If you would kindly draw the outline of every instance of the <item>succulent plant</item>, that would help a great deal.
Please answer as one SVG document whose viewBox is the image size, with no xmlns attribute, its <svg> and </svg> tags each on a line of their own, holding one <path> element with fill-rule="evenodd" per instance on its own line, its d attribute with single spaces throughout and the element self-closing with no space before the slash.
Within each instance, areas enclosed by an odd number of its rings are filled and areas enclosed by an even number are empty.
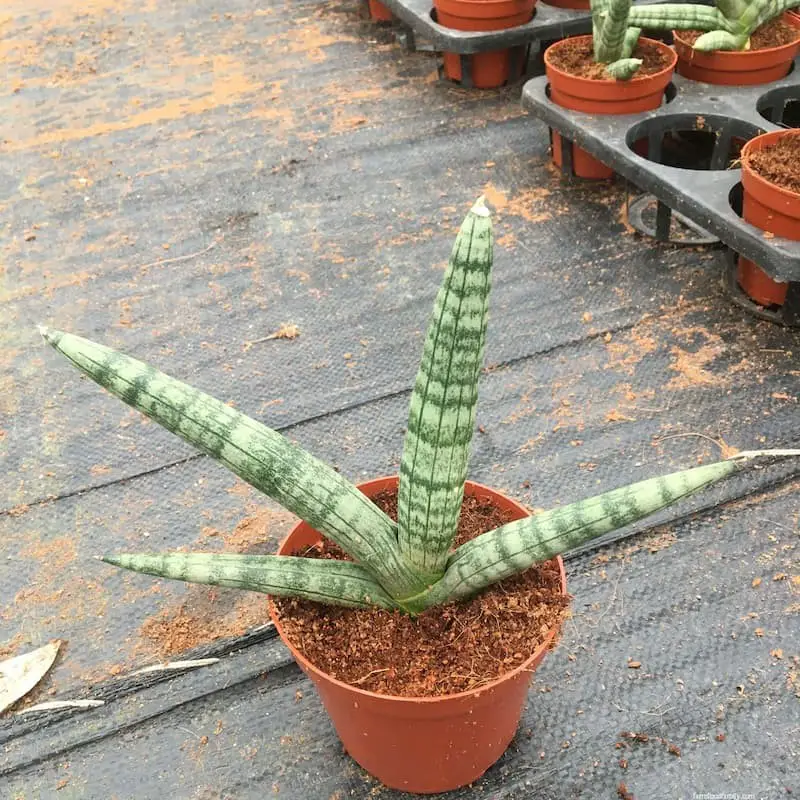
<svg viewBox="0 0 800 800">
<path fill-rule="evenodd" d="M 453 549 L 464 489 L 486 331 L 493 251 L 490 213 L 480 199 L 461 225 L 434 307 L 411 400 L 399 479 L 397 524 L 337 472 L 274 431 L 216 399 L 126 355 L 71 334 L 41 328 L 45 340 L 83 372 L 107 390 L 218 461 L 247 482 L 297 515 L 352 556 L 353 562 L 289 556 L 222 554 L 123 554 L 103 557 L 110 564 L 162 577 L 312 599 L 319 602 L 356 607 L 377 606 L 416 614 L 431 606 L 463 598 L 604 533 L 636 521 L 734 472 L 738 462 L 726 460 L 647 480 L 496 528 Z"/>
<path fill-rule="evenodd" d="M 631 25 L 629 21 L 631 10 L 631 0 L 591 0 L 594 57 L 596 63 L 606 64 L 606 72 L 613 78 L 620 80 L 628 80 L 637 72 L 642 63 L 641 59 L 631 57 L 638 41 L 641 29 Z"/>
<path fill-rule="evenodd" d="M 800 7 L 800 0 L 715 0 L 714 6 L 668 3 L 634 7 L 630 9 L 629 24 L 634 27 L 669 30 L 701 30 L 706 32 L 695 41 L 693 48 L 699 51 L 730 50 L 743 50 L 749 48 L 751 35 L 757 28 L 792 8 Z"/>
</svg>

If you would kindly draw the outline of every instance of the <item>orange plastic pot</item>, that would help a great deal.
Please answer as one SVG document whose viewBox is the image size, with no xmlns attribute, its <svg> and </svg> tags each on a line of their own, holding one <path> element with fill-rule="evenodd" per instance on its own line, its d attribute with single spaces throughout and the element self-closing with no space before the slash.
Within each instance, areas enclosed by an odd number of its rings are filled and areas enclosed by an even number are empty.
<svg viewBox="0 0 800 800">
<path fill-rule="evenodd" d="M 531 21 L 536 0 L 434 0 L 437 22 L 446 27 L 463 31 L 493 31 L 515 27 Z M 477 88 L 494 88 L 504 85 L 511 76 L 511 48 L 469 55 L 472 84 Z M 452 80 L 460 82 L 462 78 L 461 55 L 454 53 L 444 53 L 445 75 Z"/>
<path fill-rule="evenodd" d="M 270 599 L 270 614 L 280 635 L 300 667 L 313 682 L 346 750 L 362 767 L 390 788 L 417 793 L 435 793 L 455 789 L 475 781 L 504 753 L 516 732 L 533 672 L 555 641 L 559 629 L 551 630 L 542 644 L 522 665 L 498 679 L 472 691 L 438 697 L 413 698 L 378 694 L 344 683 L 319 670 L 298 651 L 287 637 Z M 491 489 L 476 483 L 466 482 L 465 494 L 482 498 L 511 513 L 516 520 L 530 515 L 520 504 Z M 318 542 L 321 535 L 305 523 L 300 523 L 290 533 L 279 549 L 279 553 L 285 555 Z M 360 484 L 358 488 L 368 496 L 374 496 L 384 490 L 398 488 L 398 477 L 387 477 Z M 558 558 L 562 590 L 566 596 L 566 578 L 562 560 Z"/>
<path fill-rule="evenodd" d="M 741 153 L 743 200 L 743 216 L 746 221 L 767 232 L 792 240 L 800 240 L 800 193 L 793 192 L 769 182 L 752 169 L 748 157 L 786 136 L 800 137 L 800 128 L 770 132 L 756 137 L 746 143 Z M 748 259 L 739 256 L 737 271 L 737 281 L 751 299 L 763 306 L 780 306 L 785 302 L 789 283 L 774 280 L 757 265 Z"/>
<path fill-rule="evenodd" d="M 368 0 L 368 3 L 370 18 L 375 21 L 393 21 L 393 14 L 388 8 L 377 0 Z"/>
<path fill-rule="evenodd" d="M 719 51 L 703 52 L 694 50 L 689 42 L 681 38 L 682 31 L 673 31 L 675 49 L 678 54 L 677 73 L 690 79 L 717 85 L 757 85 L 777 80 L 787 75 L 794 59 L 800 49 L 800 18 L 792 14 L 784 13 L 782 19 L 798 28 L 798 37 L 795 42 L 777 47 L 760 50 L 736 51 Z"/>
<path fill-rule="evenodd" d="M 575 40 L 591 41 L 591 35 L 558 41 L 547 49 L 544 57 L 546 72 L 550 88 L 550 98 L 554 103 L 569 109 L 591 114 L 631 114 L 658 108 L 662 102 L 665 90 L 670 81 L 677 59 L 675 52 L 663 42 L 647 39 L 640 40 L 656 46 L 669 57 L 669 65 L 657 73 L 624 81 L 610 79 L 594 80 L 572 75 L 554 66 L 552 59 L 564 43 Z M 584 178 L 601 179 L 613 177 L 613 170 L 594 158 L 576 145 L 573 149 L 573 168 L 575 175 Z M 552 131 L 552 158 L 559 167 L 563 164 L 562 139 L 556 131 Z"/>
</svg>

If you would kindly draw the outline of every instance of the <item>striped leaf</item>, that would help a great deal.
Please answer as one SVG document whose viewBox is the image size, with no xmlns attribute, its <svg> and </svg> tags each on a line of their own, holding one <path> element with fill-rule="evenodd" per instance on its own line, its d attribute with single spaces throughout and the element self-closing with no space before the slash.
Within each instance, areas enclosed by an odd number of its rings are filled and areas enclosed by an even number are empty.
<svg viewBox="0 0 800 800">
<path fill-rule="evenodd" d="M 738 466 L 731 460 L 698 467 L 643 481 L 582 501 L 504 525 L 463 544 L 452 556 L 442 579 L 428 591 L 409 602 L 414 609 L 427 607 L 451 600 L 467 597 L 500 580 L 523 571 L 532 565 L 577 547 L 596 537 L 635 522 L 708 486 L 734 472 Z"/>
<path fill-rule="evenodd" d="M 436 299 L 412 396 L 400 471 L 398 498 L 398 539 L 403 558 L 431 582 L 439 578 L 443 572 L 458 524 L 474 423 L 486 329 L 493 253 L 492 230 L 490 215 L 481 198 L 469 212 L 456 239 L 442 285 Z"/>
<path fill-rule="evenodd" d="M 630 58 L 636 47 L 641 33 L 641 28 L 629 27 L 626 31 L 619 60 L 625 60 Z"/>
<path fill-rule="evenodd" d="M 642 63 L 642 59 L 634 58 L 623 58 L 608 64 L 605 71 L 612 78 L 616 80 L 630 80 L 638 70 Z"/>
<path fill-rule="evenodd" d="M 138 572 L 176 580 L 248 590 L 276 596 L 298 596 L 321 603 L 362 608 L 377 606 L 389 609 L 398 608 L 392 599 L 362 566 L 351 562 L 288 556 L 221 554 L 198 554 L 169 553 L 165 554 L 120 554 L 101 558 L 107 563 Z"/>
<path fill-rule="evenodd" d="M 725 31 L 709 31 L 698 37 L 693 45 L 693 49 L 701 52 L 724 51 L 736 51 L 749 49 L 749 34 L 734 35 Z"/>
<path fill-rule="evenodd" d="M 691 4 L 669 3 L 631 7 L 628 17 L 628 22 L 630 26 L 653 30 L 730 30 L 731 25 L 722 13 L 716 8 Z"/>
<path fill-rule="evenodd" d="M 406 596 L 420 590 L 424 584 L 402 560 L 397 544 L 395 524 L 358 490 L 332 469 L 277 433 L 208 395 L 126 355 L 74 335 L 43 329 L 42 334 L 51 345 L 99 385 L 221 463 L 248 483 L 272 498 L 338 544 L 357 561 L 369 569 L 385 589 L 395 596 Z"/>
<path fill-rule="evenodd" d="M 605 13 L 602 23 L 599 27 L 598 34 L 593 41 L 595 60 L 599 63 L 608 63 L 615 62 L 622 58 L 623 45 L 628 27 L 628 17 L 631 6 L 631 0 L 606 0 Z"/>
</svg>

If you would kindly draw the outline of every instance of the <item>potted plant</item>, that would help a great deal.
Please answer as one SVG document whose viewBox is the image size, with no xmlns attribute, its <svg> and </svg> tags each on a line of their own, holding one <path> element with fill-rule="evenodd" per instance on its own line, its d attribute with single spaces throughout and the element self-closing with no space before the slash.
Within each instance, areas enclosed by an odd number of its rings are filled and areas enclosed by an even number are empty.
<svg viewBox="0 0 800 800">
<path fill-rule="evenodd" d="M 533 16 L 536 0 L 434 0 L 436 20 L 442 26 L 462 31 L 495 31 L 515 27 L 529 22 Z M 502 86 L 513 77 L 511 66 L 514 54 L 521 60 L 526 46 L 479 53 L 468 56 L 472 85 L 477 88 L 494 88 Z M 462 55 L 455 53 L 443 53 L 445 75 L 455 82 L 462 82 Z"/>
<path fill-rule="evenodd" d="M 220 462 L 237 475 L 302 518 L 275 555 L 203 554 L 123 554 L 103 557 L 106 562 L 140 572 L 180 580 L 252 590 L 271 594 L 271 615 L 286 645 L 316 686 L 346 749 L 361 765 L 389 786 L 414 792 L 442 792 L 474 781 L 504 752 L 517 727 L 532 672 L 557 635 L 566 591 L 561 553 L 599 535 L 642 518 L 732 473 L 740 462 L 730 459 L 647 480 L 534 516 L 501 494 L 465 481 L 485 337 L 493 255 L 490 215 L 482 201 L 477 201 L 461 227 L 434 307 L 411 400 L 399 477 L 356 486 L 281 435 L 214 398 L 119 352 L 71 334 L 42 329 L 45 340 L 98 384 Z M 405 624 L 408 636 L 403 646 L 382 655 L 389 665 L 375 670 L 400 682 L 418 667 L 409 647 L 441 630 L 439 656 L 417 694 L 383 691 L 362 680 L 342 680 L 340 666 L 322 669 L 319 659 L 344 667 L 371 651 L 368 644 Z M 520 619 L 508 659 L 489 658 L 492 670 L 456 692 L 440 692 L 437 681 L 457 680 L 458 657 L 480 661 L 479 652 L 458 636 L 470 625 L 491 635 L 491 654 L 503 653 L 511 628 L 496 632 L 479 617 L 467 619 L 471 604 L 487 602 L 493 591 Z M 462 502 L 488 508 L 483 532 L 456 546 Z M 555 612 L 542 618 L 537 597 L 555 597 Z M 379 498 L 397 505 L 391 516 L 377 506 Z"/>
<path fill-rule="evenodd" d="M 640 28 L 630 26 L 631 0 L 592 0 L 593 35 L 566 38 L 550 46 L 545 53 L 544 61 L 552 101 L 566 108 L 592 114 L 629 114 L 657 108 L 661 103 L 676 63 L 676 56 L 672 48 L 661 42 L 640 37 Z M 614 171 L 576 146 L 572 148 L 574 175 L 585 178 L 610 178 Z M 553 160 L 559 166 L 563 164 L 562 139 L 556 131 L 551 131 Z"/>
<path fill-rule="evenodd" d="M 691 79 L 719 85 L 756 85 L 780 79 L 788 73 L 800 46 L 800 22 L 795 15 L 786 13 L 789 9 L 800 6 L 800 0 L 715 0 L 715 7 L 690 4 L 661 4 L 632 7 L 629 18 L 631 25 L 653 29 L 672 30 L 678 58 L 677 72 Z"/>
<path fill-rule="evenodd" d="M 770 132 L 757 136 L 746 143 L 741 154 L 743 200 L 742 209 L 744 219 L 764 231 L 787 239 L 800 240 L 800 129 L 790 129 Z M 737 282 L 752 300 L 765 307 L 781 306 L 786 298 L 788 282 L 775 280 L 749 259 L 739 256 L 737 271 Z"/>
</svg>

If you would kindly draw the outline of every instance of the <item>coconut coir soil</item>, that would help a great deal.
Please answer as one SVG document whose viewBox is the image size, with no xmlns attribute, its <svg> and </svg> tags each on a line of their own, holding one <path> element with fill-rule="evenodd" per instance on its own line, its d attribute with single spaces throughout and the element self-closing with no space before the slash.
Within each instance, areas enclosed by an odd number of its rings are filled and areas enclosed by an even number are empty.
<svg viewBox="0 0 800 800">
<path fill-rule="evenodd" d="M 758 50 L 774 48 L 792 43 L 800 39 L 800 28 L 786 22 L 782 18 L 777 18 L 765 23 L 755 30 L 750 38 L 750 50 Z M 704 31 L 686 30 L 677 33 L 681 40 L 693 45 L 698 38 L 705 33 Z"/>
<path fill-rule="evenodd" d="M 800 194 L 800 134 L 785 136 L 759 151 L 750 153 L 745 159 L 747 166 L 767 181 L 780 187 Z"/>
<path fill-rule="evenodd" d="M 556 561 L 549 561 L 494 585 L 475 598 L 427 610 L 415 619 L 401 613 L 378 609 L 362 610 L 339 608 L 296 598 L 275 598 L 275 608 L 290 641 L 313 664 L 331 676 L 369 691 L 400 696 L 437 696 L 465 691 L 485 684 L 518 667 L 533 654 L 551 628 L 559 627 L 566 614 L 569 600 L 560 593 L 560 575 Z M 474 498 L 464 497 L 456 545 L 512 520 L 510 515 Z M 338 547 L 328 542 L 302 555 L 318 558 L 347 558 Z M 391 517 L 396 520 L 396 492 L 384 492 L 372 500 Z"/>
<path fill-rule="evenodd" d="M 606 71 L 606 64 L 595 63 L 592 41 L 588 39 L 564 39 L 549 56 L 550 63 L 557 68 L 572 75 L 593 80 L 611 80 Z M 642 64 L 634 77 L 642 77 L 660 72 L 670 64 L 670 56 L 653 43 L 640 40 L 632 56 L 643 60 Z"/>
</svg>

